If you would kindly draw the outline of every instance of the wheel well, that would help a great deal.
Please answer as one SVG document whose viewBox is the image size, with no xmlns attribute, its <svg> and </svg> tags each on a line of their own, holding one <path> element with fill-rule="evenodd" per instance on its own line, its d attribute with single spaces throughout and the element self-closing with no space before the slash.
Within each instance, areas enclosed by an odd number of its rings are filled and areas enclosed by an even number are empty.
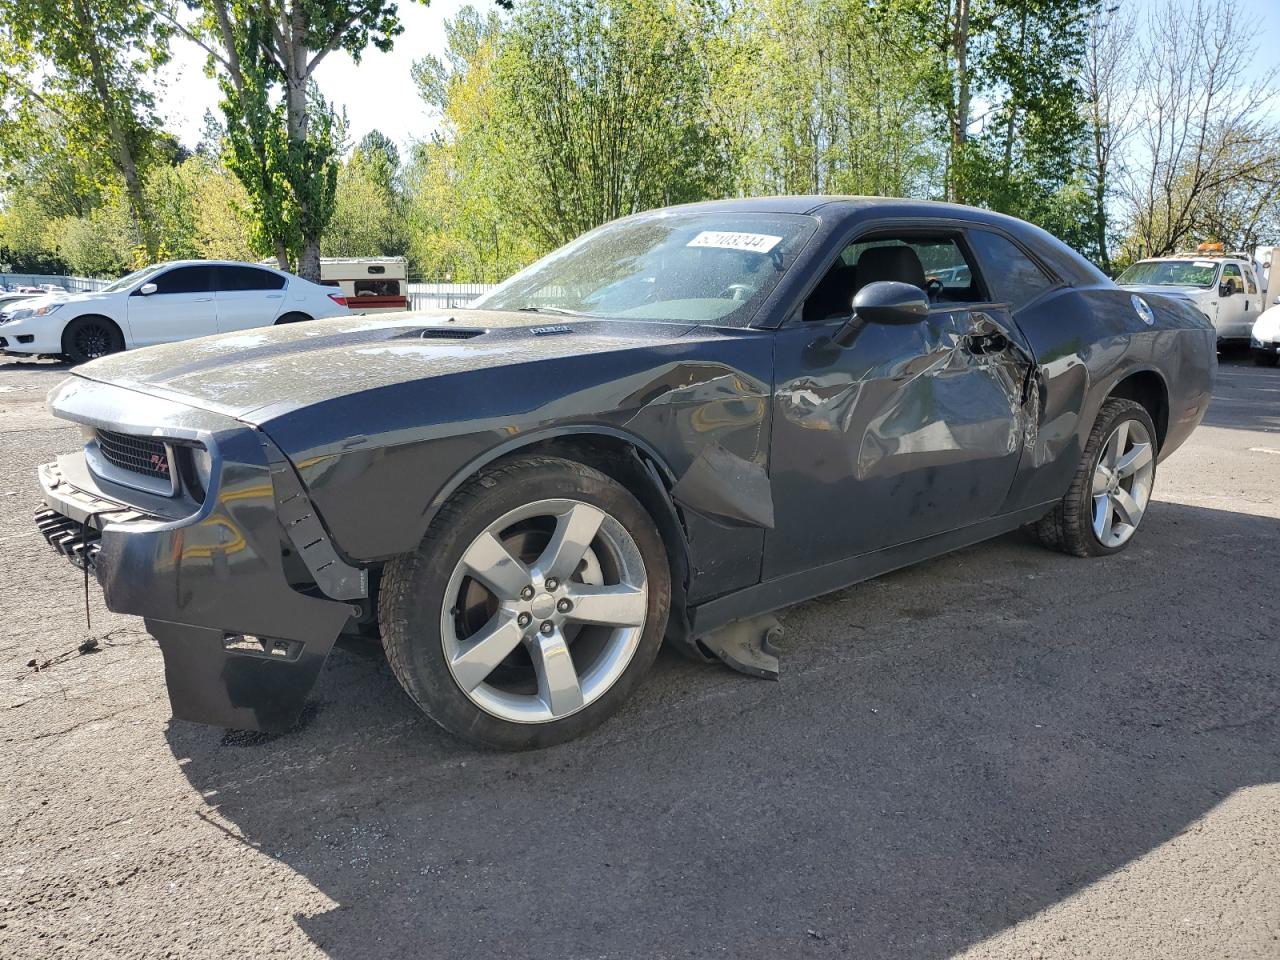
<svg viewBox="0 0 1280 960">
<path fill-rule="evenodd" d="M 308 322 L 313 319 L 310 315 L 300 311 L 288 311 L 281 315 L 274 321 L 274 325 L 279 325 L 284 323 L 303 322 Z"/>
<path fill-rule="evenodd" d="M 1158 373 L 1148 370 L 1131 373 L 1115 385 L 1110 392 L 1109 397 L 1132 400 L 1142 405 L 1147 411 L 1156 427 L 1158 448 L 1163 447 L 1168 425 L 1168 393 L 1165 383 Z"/>
<path fill-rule="evenodd" d="M 121 327 L 111 318 L 101 314 L 85 313 L 77 316 L 68 321 L 63 330 L 61 341 L 64 351 L 67 347 L 66 336 L 72 325 L 81 320 L 91 319 L 101 321 L 113 328 L 120 337 L 122 344 L 126 342 Z"/>
</svg>

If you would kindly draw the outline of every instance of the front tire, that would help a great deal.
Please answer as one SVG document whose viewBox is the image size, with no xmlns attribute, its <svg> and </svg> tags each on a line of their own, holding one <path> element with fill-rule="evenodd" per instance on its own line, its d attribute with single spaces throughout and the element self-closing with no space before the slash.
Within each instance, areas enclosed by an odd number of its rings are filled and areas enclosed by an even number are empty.
<svg viewBox="0 0 1280 960">
<path fill-rule="evenodd" d="M 64 330 L 62 338 L 63 353 L 67 360 L 74 364 L 79 364 L 124 350 L 125 346 L 123 335 L 116 325 L 105 317 L 91 316 L 83 316 L 72 320 Z"/>
<path fill-rule="evenodd" d="M 1079 557 L 1105 556 L 1120 552 L 1129 545 L 1147 510 L 1154 484 L 1157 449 L 1155 426 L 1145 408 L 1132 400 L 1111 398 L 1102 405 L 1071 484 L 1061 502 L 1035 525 L 1034 532 L 1043 545 Z"/>
<path fill-rule="evenodd" d="M 1252 353 L 1252 358 L 1255 365 L 1263 367 L 1275 367 L 1280 360 L 1280 356 L 1273 352 L 1260 350 L 1254 350 Z"/>
<path fill-rule="evenodd" d="M 600 472 L 576 462 L 553 457 L 525 457 L 488 467 L 461 487 L 439 511 L 418 549 L 389 562 L 384 569 L 378 609 L 383 642 L 393 672 L 411 698 L 444 729 L 477 745 L 509 750 L 545 747 L 578 737 L 614 713 L 651 666 L 665 632 L 670 596 L 670 573 L 664 545 L 647 511 L 626 489 Z"/>
</svg>

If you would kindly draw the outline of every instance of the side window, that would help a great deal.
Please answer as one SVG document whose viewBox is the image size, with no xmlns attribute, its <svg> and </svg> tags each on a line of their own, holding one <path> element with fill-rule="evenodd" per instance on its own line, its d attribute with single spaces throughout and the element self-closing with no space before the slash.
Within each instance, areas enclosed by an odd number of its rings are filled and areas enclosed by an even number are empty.
<svg viewBox="0 0 1280 960">
<path fill-rule="evenodd" d="M 935 234 L 913 234 L 907 235 L 880 234 L 862 238 L 848 245 L 806 301 L 803 312 L 805 322 L 850 315 L 854 295 L 867 284 L 879 281 L 898 281 L 918 286 L 927 293 L 932 302 L 953 303 L 978 302 L 984 300 L 973 267 L 955 235 Z"/>
<path fill-rule="evenodd" d="M 970 231 L 970 238 L 982 269 L 989 282 L 993 299 L 1009 303 L 1012 310 L 1018 309 L 1055 285 L 1055 281 L 1006 237 L 980 229 Z"/>
<path fill-rule="evenodd" d="M 392 279 L 384 279 L 382 280 L 357 280 L 354 284 L 354 291 L 356 296 L 400 296 L 400 290 L 399 281 Z"/>
<path fill-rule="evenodd" d="M 1236 264 L 1226 264 L 1223 266 L 1220 283 L 1229 284 L 1234 292 L 1241 293 L 1244 291 L 1244 284 L 1240 269 Z"/>
<path fill-rule="evenodd" d="M 285 284 L 285 277 L 268 271 L 246 266 L 216 266 L 216 283 L 218 291 L 241 291 L 274 290 L 282 289 Z"/>
<path fill-rule="evenodd" d="M 1251 295 L 1257 294 L 1258 290 L 1253 269 L 1247 266 L 1244 269 L 1244 273 L 1247 291 Z"/>
<path fill-rule="evenodd" d="M 178 294 L 212 292 L 210 272 L 208 265 L 178 267 L 168 271 L 153 279 L 157 289 L 156 294 Z"/>
</svg>

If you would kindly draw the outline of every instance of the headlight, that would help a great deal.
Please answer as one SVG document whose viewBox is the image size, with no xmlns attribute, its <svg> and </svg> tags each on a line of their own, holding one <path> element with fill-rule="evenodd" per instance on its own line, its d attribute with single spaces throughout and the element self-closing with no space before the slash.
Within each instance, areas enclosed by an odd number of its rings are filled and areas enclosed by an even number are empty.
<svg viewBox="0 0 1280 960">
<path fill-rule="evenodd" d="M 62 302 L 46 304 L 37 307 L 28 307 L 16 309 L 7 314 L 7 320 L 17 320 L 32 317 L 44 316 L 54 312 L 63 306 Z"/>
<path fill-rule="evenodd" d="M 207 492 L 210 487 L 213 461 L 211 453 L 203 447 L 193 446 L 190 452 L 192 465 L 196 478 L 200 485 L 202 491 Z"/>
</svg>

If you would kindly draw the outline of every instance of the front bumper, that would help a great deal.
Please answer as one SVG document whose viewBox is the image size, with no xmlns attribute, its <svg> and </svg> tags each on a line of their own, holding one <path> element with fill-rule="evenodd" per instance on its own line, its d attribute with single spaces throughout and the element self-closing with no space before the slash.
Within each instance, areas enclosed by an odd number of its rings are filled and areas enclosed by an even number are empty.
<svg viewBox="0 0 1280 960">
<path fill-rule="evenodd" d="M 0 354 L 18 356 L 62 354 L 61 335 L 66 323 L 54 317 L 23 318 L 0 324 Z"/>
<path fill-rule="evenodd" d="M 361 573 L 337 558 L 288 461 L 262 433 L 218 415 L 182 408 L 180 430 L 218 450 L 211 492 L 184 517 L 182 504 L 157 498 L 141 509 L 138 495 L 91 474 L 81 453 L 65 456 L 39 470 L 46 508 L 36 521 L 51 544 L 77 562 L 90 562 L 112 612 L 139 615 L 161 646 L 173 716 L 228 728 L 277 731 L 293 726 L 342 627 L 361 608 L 356 601 L 368 590 Z M 54 413 L 124 432 L 149 433 L 157 427 L 92 416 L 112 406 L 92 401 L 120 398 L 107 392 L 121 388 L 82 384 L 49 400 Z M 326 595 L 290 534 L 297 529 L 313 551 L 328 552 Z M 133 406 L 144 411 L 178 405 L 133 394 Z"/>
</svg>

